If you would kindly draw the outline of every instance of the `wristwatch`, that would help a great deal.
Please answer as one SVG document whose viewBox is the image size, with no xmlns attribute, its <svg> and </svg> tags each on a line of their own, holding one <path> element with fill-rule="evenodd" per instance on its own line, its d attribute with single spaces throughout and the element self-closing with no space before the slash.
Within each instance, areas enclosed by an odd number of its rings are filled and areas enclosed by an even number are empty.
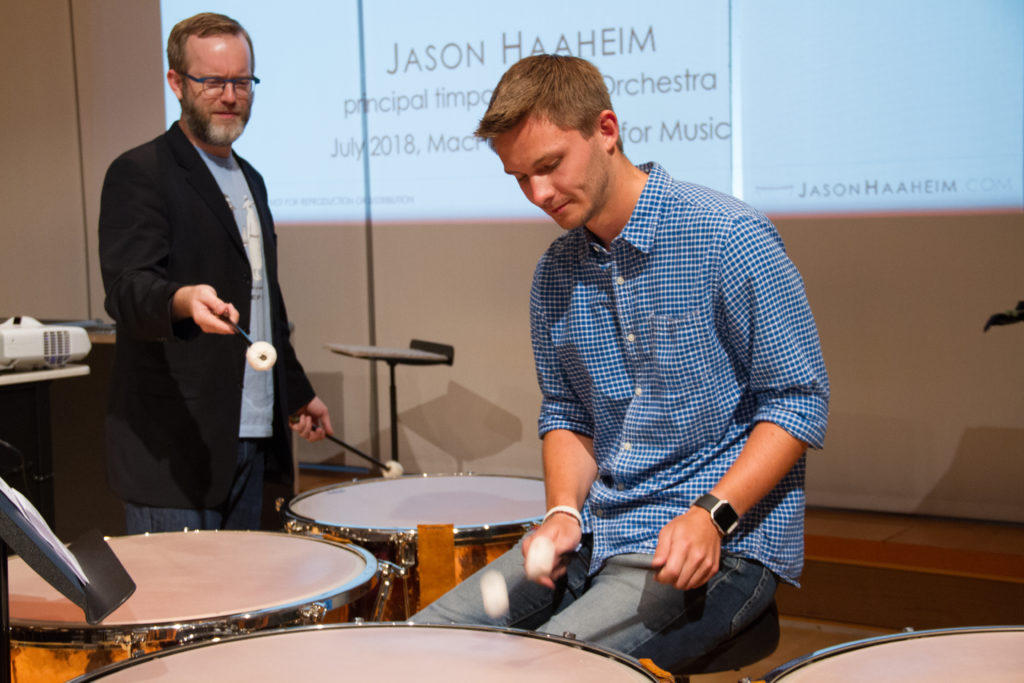
<svg viewBox="0 0 1024 683">
<path fill-rule="evenodd" d="M 720 499 L 709 493 L 702 496 L 695 501 L 693 505 L 705 509 L 710 513 L 712 521 L 723 537 L 728 535 L 734 531 L 738 525 L 738 521 L 739 517 L 734 509 L 728 501 Z"/>
</svg>

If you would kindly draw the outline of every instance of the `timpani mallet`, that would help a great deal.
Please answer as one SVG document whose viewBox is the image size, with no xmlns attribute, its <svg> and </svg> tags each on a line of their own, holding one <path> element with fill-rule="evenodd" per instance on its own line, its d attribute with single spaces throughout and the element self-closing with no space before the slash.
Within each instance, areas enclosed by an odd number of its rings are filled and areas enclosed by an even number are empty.
<svg viewBox="0 0 1024 683">
<path fill-rule="evenodd" d="M 271 369 L 276 362 L 277 356 L 275 348 L 269 343 L 264 341 L 260 341 L 254 342 L 248 334 L 236 323 L 226 316 L 219 317 L 233 327 L 235 331 L 245 339 L 249 344 L 246 354 L 246 358 L 250 366 L 257 371 L 266 371 Z"/>
<path fill-rule="evenodd" d="M 371 463 L 374 464 L 381 470 L 383 478 L 388 479 L 401 477 L 404 473 L 404 469 L 401 464 L 394 460 L 385 463 L 354 447 L 344 441 L 333 436 L 325 433 L 325 437 L 329 440 L 339 445 Z M 299 419 L 297 415 L 294 415 L 289 418 L 289 422 L 296 423 Z"/>
<path fill-rule="evenodd" d="M 376 465 L 381 469 L 383 478 L 388 479 L 401 477 L 404 473 L 404 469 L 398 461 L 394 460 L 390 460 L 385 463 L 351 446 L 345 442 L 329 434 L 325 434 L 326 438 L 339 445 L 349 450 L 355 454 Z"/>
<path fill-rule="evenodd" d="M 509 599 L 507 587 L 504 577 L 495 570 L 491 569 L 484 572 L 481 576 L 480 584 L 481 596 L 485 612 L 492 618 L 499 618 L 507 614 L 509 610 Z M 524 562 L 524 567 L 527 578 L 532 581 L 536 581 L 543 576 L 550 577 L 555 565 L 555 548 L 553 543 L 547 536 L 535 536 L 532 540 Z"/>
</svg>

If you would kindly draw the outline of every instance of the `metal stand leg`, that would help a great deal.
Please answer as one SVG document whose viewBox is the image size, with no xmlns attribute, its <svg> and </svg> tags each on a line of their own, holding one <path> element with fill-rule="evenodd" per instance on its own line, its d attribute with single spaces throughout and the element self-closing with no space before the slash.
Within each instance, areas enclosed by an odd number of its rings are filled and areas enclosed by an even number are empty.
<svg viewBox="0 0 1024 683">
<path fill-rule="evenodd" d="M 397 395 L 395 377 L 395 369 L 396 361 L 387 361 L 389 367 L 390 383 L 390 424 L 391 442 L 392 460 L 398 462 L 398 439 L 397 416 Z"/>
<path fill-rule="evenodd" d="M 377 368 L 376 361 L 383 360 L 388 363 L 389 368 L 391 460 L 398 462 L 398 430 L 397 397 L 395 366 L 400 363 L 415 365 L 432 365 L 443 364 L 452 365 L 454 350 L 452 346 L 412 339 L 409 349 L 353 346 L 329 344 L 328 348 L 337 353 L 368 360 L 373 363 L 372 367 Z M 371 394 L 372 415 L 376 415 L 378 411 L 377 399 L 375 391 Z M 377 428 L 374 421 L 374 433 L 371 438 L 376 439 Z M 375 440 L 374 456 L 378 455 Z M 374 380 L 371 388 L 376 389 L 376 384 Z M 375 370 L 371 377 L 376 378 Z"/>
</svg>

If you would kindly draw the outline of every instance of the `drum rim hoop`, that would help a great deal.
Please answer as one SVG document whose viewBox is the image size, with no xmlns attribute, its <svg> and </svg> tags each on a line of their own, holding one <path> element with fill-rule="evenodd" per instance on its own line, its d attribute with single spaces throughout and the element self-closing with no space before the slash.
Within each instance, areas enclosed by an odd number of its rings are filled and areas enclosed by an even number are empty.
<svg viewBox="0 0 1024 683">
<path fill-rule="evenodd" d="M 946 635 L 959 635 L 1010 632 L 1024 632 L 1024 625 L 996 625 L 994 626 L 976 626 L 930 629 L 917 631 L 913 630 L 856 640 L 824 648 L 791 660 L 773 669 L 761 678 L 766 683 L 772 683 L 784 676 L 819 661 L 849 652 L 855 651 L 873 646 L 906 640 Z"/>
<path fill-rule="evenodd" d="M 223 643 L 280 635 L 296 635 L 310 631 L 385 628 L 418 629 L 441 629 L 463 631 L 481 631 L 555 642 L 601 656 L 627 666 L 655 683 L 660 680 L 637 660 L 622 653 L 593 644 L 567 637 L 516 628 L 457 624 L 417 624 L 407 621 L 396 622 L 355 622 L 261 630 L 217 641 L 204 641 L 148 653 L 132 659 L 117 662 L 74 679 L 71 683 L 91 681 L 140 663 Z"/>
<path fill-rule="evenodd" d="M 10 626 L 12 641 L 40 646 L 47 644 L 58 647 L 79 643 L 93 645 L 114 644 L 127 635 L 147 634 L 167 630 L 184 631 L 221 626 L 226 628 L 262 617 L 275 617 L 274 624 L 294 620 L 303 609 L 317 603 L 329 602 L 328 610 L 347 605 L 373 589 L 381 571 L 380 563 L 370 551 L 357 545 L 342 543 L 319 537 L 290 534 L 280 531 L 211 530 L 192 530 L 184 532 L 164 532 L 145 534 L 146 538 L 177 534 L 231 534 L 260 535 L 278 538 L 300 538 L 351 552 L 362 558 L 365 564 L 359 574 L 341 586 L 310 596 L 264 608 L 220 615 L 214 615 L 191 620 L 185 619 L 157 622 L 123 623 L 102 621 L 96 624 L 89 624 L 85 621 L 73 622 L 21 619 L 10 616 Z M 15 634 L 45 634 L 52 637 L 48 639 L 29 636 L 18 638 Z M 56 640 L 51 636 L 57 633 L 80 640 Z M 114 538 L 133 538 L 126 536 Z"/>
<path fill-rule="evenodd" d="M 415 534 L 417 526 L 354 525 L 317 519 L 303 515 L 292 509 L 292 505 L 315 495 L 353 486 L 390 481 L 382 478 L 374 478 L 331 484 L 306 491 L 293 497 L 282 509 L 287 528 L 290 520 L 316 530 L 314 534 L 319 536 L 329 531 L 341 537 L 358 542 L 371 543 L 390 542 L 397 533 Z M 543 517 L 542 513 L 536 516 L 485 524 L 473 524 L 453 525 L 453 531 L 457 544 L 461 539 L 484 540 L 522 532 L 540 524 Z M 520 475 L 504 475 L 484 473 L 465 472 L 406 475 L 398 479 L 459 478 L 487 478 L 520 479 L 543 483 L 543 478 Z"/>
</svg>

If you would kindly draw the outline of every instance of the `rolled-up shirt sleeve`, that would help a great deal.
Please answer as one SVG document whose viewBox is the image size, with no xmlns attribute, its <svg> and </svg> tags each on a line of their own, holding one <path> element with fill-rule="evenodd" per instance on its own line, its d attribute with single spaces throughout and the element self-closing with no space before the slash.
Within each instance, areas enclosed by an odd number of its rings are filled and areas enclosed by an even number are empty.
<svg viewBox="0 0 1024 683">
<path fill-rule="evenodd" d="M 546 312 L 552 303 L 548 299 L 553 296 L 551 283 L 545 283 L 551 276 L 543 258 L 535 274 L 530 300 L 531 337 L 537 377 L 542 395 L 542 402 L 538 420 L 538 433 L 541 438 L 548 432 L 557 429 L 564 429 L 592 437 L 594 432 L 593 415 L 573 388 L 558 357 L 558 353 L 552 338 L 551 324 Z"/>
<path fill-rule="evenodd" d="M 749 383 L 748 389 L 756 398 L 754 421 L 767 421 L 777 424 L 793 436 L 815 448 L 822 448 L 827 425 L 830 388 L 817 330 L 800 274 L 786 254 L 780 238 L 766 218 L 750 216 L 738 218 L 722 257 L 720 297 L 717 318 L 732 360 L 745 368 Z"/>
</svg>

